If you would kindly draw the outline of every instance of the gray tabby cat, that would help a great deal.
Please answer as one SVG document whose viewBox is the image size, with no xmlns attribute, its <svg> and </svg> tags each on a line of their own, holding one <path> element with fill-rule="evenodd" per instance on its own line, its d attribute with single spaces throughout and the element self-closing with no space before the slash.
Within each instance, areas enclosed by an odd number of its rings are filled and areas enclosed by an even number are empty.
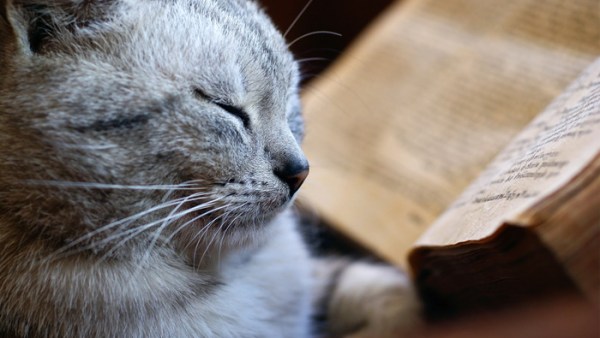
<svg viewBox="0 0 600 338">
<path fill-rule="evenodd" d="M 308 164 L 299 146 L 303 131 L 298 94 L 298 67 L 287 50 L 286 43 L 254 2 L 241 0 L 0 0 L 0 335 L 26 337 L 310 337 L 315 305 L 324 305 L 328 333 L 334 335 L 355 331 L 387 333 L 413 321 L 415 303 L 404 276 L 387 267 L 310 258 L 287 208 L 308 173 Z"/>
</svg>

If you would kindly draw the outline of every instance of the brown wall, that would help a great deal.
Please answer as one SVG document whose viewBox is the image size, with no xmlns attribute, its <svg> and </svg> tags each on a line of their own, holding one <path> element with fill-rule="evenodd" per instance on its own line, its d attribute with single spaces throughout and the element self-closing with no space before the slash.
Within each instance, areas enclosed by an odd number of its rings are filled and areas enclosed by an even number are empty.
<svg viewBox="0 0 600 338">
<path fill-rule="evenodd" d="M 291 48 L 298 59 L 311 58 L 322 58 L 326 60 L 309 60 L 301 64 L 306 81 L 317 74 L 339 55 L 366 25 L 380 13 L 393 0 L 314 0 L 303 15 L 289 32 L 286 38 L 291 41 L 304 34 L 316 31 L 331 31 L 342 34 L 342 37 L 322 34 L 309 36 L 294 44 Z M 282 32 L 286 30 L 309 0 L 259 0 Z"/>
</svg>

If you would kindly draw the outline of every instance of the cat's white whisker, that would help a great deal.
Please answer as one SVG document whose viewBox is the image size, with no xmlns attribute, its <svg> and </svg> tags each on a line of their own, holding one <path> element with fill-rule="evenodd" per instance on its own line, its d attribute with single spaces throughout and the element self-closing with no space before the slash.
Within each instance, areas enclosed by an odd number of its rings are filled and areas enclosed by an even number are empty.
<svg viewBox="0 0 600 338">
<path fill-rule="evenodd" d="M 112 236 L 106 238 L 100 241 L 93 243 L 93 247 L 102 244 L 110 243 L 116 239 L 126 236 L 128 236 L 116 244 L 105 256 L 109 256 L 113 254 L 119 247 L 123 245 L 130 240 L 136 237 L 145 231 L 155 226 L 164 222 L 171 222 L 184 216 L 188 214 L 211 206 L 220 199 L 216 199 L 205 203 L 204 203 L 193 208 L 188 209 L 177 214 L 160 219 L 116 234 Z"/>
<path fill-rule="evenodd" d="M 174 213 L 188 200 L 184 200 L 178 205 L 174 209 L 164 220 L 162 225 L 156 230 L 154 235 L 149 246 L 144 255 L 140 261 L 139 265 L 140 267 L 148 257 L 152 249 L 155 245 L 164 229 L 165 228 L 174 221 L 180 218 Z M 225 208 L 229 206 L 229 204 L 227 204 L 217 208 L 214 208 L 195 217 L 190 221 L 187 222 L 171 234 L 165 241 L 167 244 L 177 232 L 185 226 L 194 222 L 201 218 L 205 217 L 208 215 Z M 208 202 L 213 204 L 223 198 L 217 198 L 210 202 Z M 204 204 L 203 206 L 205 207 L 208 205 Z"/>
<path fill-rule="evenodd" d="M 204 258 L 204 257 L 208 251 L 210 249 L 213 242 L 219 235 L 221 231 L 220 230 L 223 225 L 223 223 L 228 216 L 229 215 L 233 212 L 243 207 L 245 205 L 240 205 L 234 209 L 230 210 L 226 213 L 222 215 L 219 228 L 215 231 L 214 230 L 213 235 L 208 243 L 205 247 L 205 249 L 203 253 L 200 258 L 200 262 L 202 262 Z M 215 218 L 215 220 L 204 227 L 209 228 L 211 224 L 215 222 L 216 220 Z"/>
<path fill-rule="evenodd" d="M 56 258 L 61 254 L 66 252 L 70 249 L 87 240 L 101 233 L 109 230 L 119 225 L 129 224 L 149 214 L 168 207 L 179 204 L 183 200 L 187 199 L 191 201 L 200 199 L 206 194 L 202 193 L 198 193 L 185 197 L 176 199 L 156 206 L 138 213 L 100 227 L 72 241 L 55 252 L 52 257 Z M 70 253 L 75 253 L 87 250 L 89 246 L 81 249 L 70 251 Z"/>
<path fill-rule="evenodd" d="M 230 214 L 238 210 L 247 204 L 245 203 L 234 208 L 227 211 L 227 212 L 220 215 L 204 226 L 202 230 L 196 234 L 194 236 L 184 248 L 185 251 L 189 246 L 191 244 L 196 240 L 196 244 L 194 248 L 193 252 L 197 252 L 199 246 L 202 241 L 202 238 L 208 231 L 214 223 L 225 218 Z M 194 255 L 192 264 L 196 267 L 196 259 L 197 255 Z M 203 259 L 204 255 L 203 253 L 201 261 Z"/>
<path fill-rule="evenodd" d="M 63 143 L 59 145 L 64 148 L 78 149 L 89 150 L 101 150 L 114 149 L 119 147 L 118 145 L 114 144 L 73 144 Z"/>
<path fill-rule="evenodd" d="M 186 222 L 180 226 L 168 237 L 165 239 L 165 243 L 170 241 L 180 232 L 188 225 L 191 224 L 208 215 L 211 213 L 224 209 L 225 209 L 231 206 L 231 204 L 226 204 L 222 206 L 211 210 L 209 211 L 211 212 L 207 212 L 195 217 L 192 219 Z M 210 226 L 214 221 L 214 220 L 203 226 L 206 228 L 210 227 Z M 222 214 L 225 215 L 226 213 Z M 221 217 L 222 215 L 218 216 Z"/>
<path fill-rule="evenodd" d="M 241 205 L 227 214 L 228 215 L 224 218 L 224 222 L 227 222 L 227 226 L 225 228 L 222 232 L 222 234 L 221 238 L 219 242 L 218 255 L 218 261 L 221 261 L 221 252 L 223 243 L 227 235 L 227 232 L 230 228 L 243 214 L 240 213 L 236 216 L 230 221 L 227 220 L 228 217 L 236 211 L 250 203 L 246 202 Z"/>
<path fill-rule="evenodd" d="M 312 57 L 308 58 L 305 58 L 297 60 L 296 61 L 297 63 L 301 63 L 317 61 L 329 61 L 330 59 L 322 57 Z"/>
<path fill-rule="evenodd" d="M 309 0 L 306 4 L 291 23 L 283 34 L 284 39 L 286 36 L 287 38 L 287 34 L 292 30 L 295 25 L 305 12 L 312 3 L 315 0 Z"/>
<path fill-rule="evenodd" d="M 139 268 L 141 268 L 143 264 L 148 258 L 152 249 L 153 249 L 155 244 L 159 237 L 163 229 L 174 220 L 173 217 L 174 215 L 181 206 L 187 202 L 190 198 L 189 197 L 180 202 L 169 214 L 165 219 L 163 223 L 155 232 L 150 244 L 146 250 L 144 254 L 140 260 L 135 271 L 134 270 L 134 275 L 137 275 Z"/>
<path fill-rule="evenodd" d="M 331 35 L 336 36 L 341 38 L 342 34 L 336 32 L 330 31 L 321 30 L 319 31 L 315 31 L 304 34 L 293 40 L 289 43 L 288 43 L 287 47 L 289 48 L 296 43 L 305 38 L 308 37 L 316 35 Z"/>
<path fill-rule="evenodd" d="M 220 234 L 222 235 L 218 236 L 217 245 L 218 248 L 216 252 L 217 252 L 217 262 L 221 262 L 222 261 L 221 256 L 221 251 L 223 243 L 224 238 L 223 234 L 224 232 L 223 228 L 227 228 L 231 223 L 226 223 L 228 219 L 228 217 L 224 217 L 221 222 L 217 231 L 215 232 Z M 226 224 L 228 225 L 223 225 Z"/>
<path fill-rule="evenodd" d="M 198 265 L 196 262 L 197 254 L 199 245 L 202 241 L 204 236 L 209 230 L 211 225 L 215 223 L 218 219 L 222 224 L 225 214 L 222 214 L 206 225 L 202 232 L 200 232 L 194 236 L 193 240 L 197 239 L 196 244 L 194 248 L 193 263 L 192 261 L 193 266 L 199 266 L 203 260 L 206 253 L 209 248 L 211 243 L 217 232 L 213 232 L 211 239 L 207 245 L 205 245 L 205 249 L 202 255 L 199 260 Z M 189 242 L 192 243 L 192 241 Z"/>
<path fill-rule="evenodd" d="M 89 182 L 52 181 L 50 180 L 25 180 L 25 183 L 33 185 L 40 185 L 53 186 L 65 188 L 80 188 L 103 189 L 113 189 L 136 190 L 197 190 L 199 187 L 189 183 L 185 183 L 174 185 L 133 185 L 113 184 Z"/>
</svg>

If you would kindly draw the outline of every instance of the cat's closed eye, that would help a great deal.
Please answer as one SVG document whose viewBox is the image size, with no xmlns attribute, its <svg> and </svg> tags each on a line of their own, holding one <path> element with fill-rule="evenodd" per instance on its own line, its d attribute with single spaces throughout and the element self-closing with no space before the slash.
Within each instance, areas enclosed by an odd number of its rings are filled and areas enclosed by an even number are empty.
<svg viewBox="0 0 600 338">
<path fill-rule="evenodd" d="M 228 113 L 240 119 L 246 129 L 250 129 L 250 118 L 248 114 L 242 109 L 238 107 L 225 103 L 221 100 L 213 98 L 208 95 L 198 88 L 194 88 L 194 92 L 195 96 L 203 100 L 206 100 L 217 106 Z"/>
</svg>

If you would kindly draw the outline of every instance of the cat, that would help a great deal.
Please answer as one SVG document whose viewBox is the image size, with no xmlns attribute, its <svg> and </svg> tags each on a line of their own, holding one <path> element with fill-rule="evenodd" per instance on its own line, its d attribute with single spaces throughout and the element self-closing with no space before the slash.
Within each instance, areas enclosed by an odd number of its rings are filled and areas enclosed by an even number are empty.
<svg viewBox="0 0 600 338">
<path fill-rule="evenodd" d="M 390 267 L 346 260 L 310 257 L 289 207 L 310 169 L 300 146 L 304 131 L 298 88 L 300 72 L 282 37 L 256 2 L 239 0 L 1 0 L 0 9 L 0 335 L 10 337 L 313 337 L 323 334 L 336 336 L 354 332 L 389 333 L 415 322 L 418 304 L 407 277 Z M 327 319 L 323 332 L 315 331 L 312 319 L 320 314 Z"/>
</svg>

